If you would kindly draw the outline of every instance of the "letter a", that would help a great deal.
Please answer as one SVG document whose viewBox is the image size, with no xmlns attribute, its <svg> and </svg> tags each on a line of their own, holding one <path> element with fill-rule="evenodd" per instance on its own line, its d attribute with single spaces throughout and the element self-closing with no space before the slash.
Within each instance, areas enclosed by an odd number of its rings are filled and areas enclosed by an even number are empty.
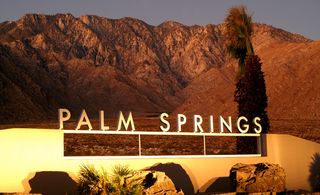
<svg viewBox="0 0 320 195">
<path fill-rule="evenodd" d="M 92 126 L 89 119 L 87 114 L 85 110 L 82 110 L 82 112 L 79 119 L 76 129 L 77 130 L 79 130 L 80 129 L 82 125 L 87 125 L 89 129 L 87 130 L 92 130 Z"/>
</svg>

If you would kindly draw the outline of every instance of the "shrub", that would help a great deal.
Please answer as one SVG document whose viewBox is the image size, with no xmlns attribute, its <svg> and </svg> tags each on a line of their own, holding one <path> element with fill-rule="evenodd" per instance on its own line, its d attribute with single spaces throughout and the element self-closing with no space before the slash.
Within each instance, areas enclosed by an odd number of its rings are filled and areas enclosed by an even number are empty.
<svg viewBox="0 0 320 195">
<path fill-rule="evenodd" d="M 82 194 L 99 195 L 108 194 L 112 191 L 112 187 L 111 183 L 109 183 L 106 171 L 102 169 L 101 171 L 96 170 L 92 165 L 82 165 L 80 168 L 78 186 L 79 193 Z"/>
<path fill-rule="evenodd" d="M 135 176 L 133 171 L 128 166 L 120 165 L 116 165 L 113 169 L 112 174 L 108 175 L 105 169 L 101 168 L 100 172 L 91 165 L 81 165 L 79 173 L 78 186 L 78 190 L 80 194 L 101 195 L 109 194 L 114 195 L 138 195 L 143 194 L 143 190 L 142 179 Z"/>
</svg>

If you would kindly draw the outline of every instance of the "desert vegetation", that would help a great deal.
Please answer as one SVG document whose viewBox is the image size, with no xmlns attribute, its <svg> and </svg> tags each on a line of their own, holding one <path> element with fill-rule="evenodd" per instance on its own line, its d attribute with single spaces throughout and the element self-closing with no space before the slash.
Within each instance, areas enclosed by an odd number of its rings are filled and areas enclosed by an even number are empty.
<svg viewBox="0 0 320 195">
<path fill-rule="evenodd" d="M 255 54 L 251 39 L 253 32 L 252 18 L 247 12 L 246 7 L 242 6 L 232 7 L 229 12 L 225 20 L 226 25 L 225 42 L 228 53 L 234 58 L 238 60 L 238 74 L 236 80 L 236 89 L 234 93 L 234 97 L 238 110 L 238 116 L 244 116 L 251 122 L 255 117 L 259 117 L 261 120 L 263 128 L 263 133 L 267 132 L 269 128 L 269 119 L 266 110 L 268 103 L 264 75 L 261 69 L 262 64 L 259 57 Z M 237 147 L 239 152 L 243 153 L 251 152 L 256 149 L 256 141 L 254 140 L 249 142 L 239 138 Z M 253 131 L 253 129 L 249 129 L 249 133 Z"/>
<path fill-rule="evenodd" d="M 105 169 L 101 168 L 101 170 L 96 169 L 93 165 L 82 165 L 79 172 L 78 186 L 78 190 L 80 194 L 88 195 L 86 194 L 95 195 L 104 195 L 108 194 L 113 195 L 138 195 L 143 194 L 143 190 L 142 179 L 134 176 L 134 172 L 128 166 L 124 165 L 118 165 L 114 166 L 112 171 L 109 175 Z"/>
<path fill-rule="evenodd" d="M 253 28 L 251 16 L 247 14 L 247 9 L 243 6 L 230 8 L 228 15 L 225 20 L 226 24 L 226 46 L 229 53 L 234 58 L 238 60 L 239 70 L 235 93 L 235 100 L 238 104 L 238 116 L 245 116 L 251 121 L 255 116 L 259 116 L 262 120 L 264 133 L 268 132 L 269 126 L 269 119 L 266 110 L 268 103 L 265 82 L 263 73 L 261 69 L 262 64 L 259 57 L 255 55 L 251 39 L 253 32 Z"/>
</svg>

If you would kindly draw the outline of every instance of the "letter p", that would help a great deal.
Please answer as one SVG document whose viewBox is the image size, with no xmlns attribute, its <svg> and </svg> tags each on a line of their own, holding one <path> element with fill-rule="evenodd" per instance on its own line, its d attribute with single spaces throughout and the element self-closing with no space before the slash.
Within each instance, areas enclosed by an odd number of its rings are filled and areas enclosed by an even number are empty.
<svg viewBox="0 0 320 195">
<path fill-rule="evenodd" d="M 64 129 L 64 127 L 63 122 L 64 122 L 70 119 L 71 115 L 70 111 L 68 109 L 60 108 L 58 112 L 60 113 L 58 115 L 59 119 L 59 128 L 60 130 Z M 63 115 L 66 114 L 66 116 Z"/>
</svg>

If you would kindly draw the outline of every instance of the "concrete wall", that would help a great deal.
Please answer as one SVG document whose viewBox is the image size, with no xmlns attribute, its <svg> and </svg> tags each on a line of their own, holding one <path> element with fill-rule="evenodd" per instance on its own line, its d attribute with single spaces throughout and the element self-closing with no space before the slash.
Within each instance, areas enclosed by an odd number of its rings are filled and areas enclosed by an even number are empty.
<svg viewBox="0 0 320 195">
<path fill-rule="evenodd" d="M 271 134 L 267 135 L 267 157 L 242 157 L 212 158 L 156 159 L 92 159 L 67 159 L 63 157 L 63 132 L 58 130 L 28 129 L 8 129 L 0 131 L 0 192 L 30 192 L 29 180 L 34 177 L 35 173 L 41 171 L 60 171 L 67 172 L 72 178 L 76 179 L 76 175 L 81 164 L 93 164 L 97 167 L 102 166 L 110 168 L 117 164 L 128 164 L 133 169 L 143 169 L 159 163 L 167 163 L 172 162 L 181 165 L 190 178 L 195 191 L 204 191 L 219 178 L 228 177 L 230 167 L 237 163 L 250 163 L 267 162 L 279 164 L 285 168 L 287 177 L 286 180 L 287 190 L 300 189 L 311 190 L 308 178 L 310 174 L 309 169 L 313 155 L 320 152 L 320 144 L 288 135 L 283 135 Z"/>
</svg>

